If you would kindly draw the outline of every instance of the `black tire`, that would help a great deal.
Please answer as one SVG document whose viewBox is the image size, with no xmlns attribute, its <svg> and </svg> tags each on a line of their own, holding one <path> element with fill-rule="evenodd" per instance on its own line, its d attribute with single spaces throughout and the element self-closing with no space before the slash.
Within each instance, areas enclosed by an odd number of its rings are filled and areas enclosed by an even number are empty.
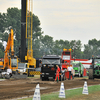
<svg viewBox="0 0 100 100">
<path fill-rule="evenodd" d="M 42 81 L 44 81 L 46 79 L 43 77 L 41 77 Z"/>
<path fill-rule="evenodd" d="M 93 69 L 91 67 L 89 70 L 89 79 L 94 79 L 93 73 Z"/>
<path fill-rule="evenodd" d="M 4 76 L 3 74 L 2 79 L 5 79 L 5 75 Z"/>
<path fill-rule="evenodd" d="M 6 75 L 5 78 L 6 79 L 10 79 L 10 75 Z"/>
<path fill-rule="evenodd" d="M 40 74 L 40 78 L 42 81 L 42 76 Z"/>
<path fill-rule="evenodd" d="M 83 73 L 82 71 L 81 77 L 83 77 Z"/>
</svg>

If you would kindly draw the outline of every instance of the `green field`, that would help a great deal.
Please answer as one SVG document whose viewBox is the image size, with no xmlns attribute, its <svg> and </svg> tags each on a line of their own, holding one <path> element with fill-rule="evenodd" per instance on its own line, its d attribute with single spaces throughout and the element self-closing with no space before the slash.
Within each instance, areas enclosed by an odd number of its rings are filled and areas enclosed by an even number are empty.
<svg viewBox="0 0 100 100">
<path fill-rule="evenodd" d="M 52 93 L 48 94 L 41 95 L 41 100 L 100 100 L 100 95 L 99 97 L 100 91 L 100 85 L 95 85 L 93 86 L 89 86 L 88 88 L 88 92 L 89 94 L 88 95 L 82 94 L 83 88 L 74 89 L 70 90 L 66 90 L 65 92 L 66 98 L 59 98 L 58 95 L 59 97 L 59 92 Z M 19 99 L 22 100 L 32 100 L 32 98 L 28 98 L 26 99 Z"/>
</svg>

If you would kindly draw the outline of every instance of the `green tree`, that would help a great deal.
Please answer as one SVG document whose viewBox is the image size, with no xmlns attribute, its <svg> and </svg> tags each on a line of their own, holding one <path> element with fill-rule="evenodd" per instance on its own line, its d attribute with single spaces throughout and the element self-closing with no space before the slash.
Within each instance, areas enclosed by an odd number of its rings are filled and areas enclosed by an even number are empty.
<svg viewBox="0 0 100 100">
<path fill-rule="evenodd" d="M 20 10 L 17 8 L 8 8 L 7 11 L 7 13 L 5 13 L 1 14 L 1 18 L 0 23 L 2 23 L 3 28 L 2 26 L 0 30 L 2 33 L 0 33 L 0 39 L 3 41 L 8 41 L 8 35 L 10 32 L 12 28 L 14 32 L 15 41 L 14 39 L 14 42 L 15 44 L 14 45 L 15 49 L 17 46 L 17 50 L 20 50 L 18 48 L 20 44 L 20 38 L 21 34 L 20 36 L 21 32 L 21 10 Z M 3 20 L 3 24 L 2 22 Z"/>
<path fill-rule="evenodd" d="M 15 8 L 8 8 L 7 11 L 7 21 L 6 28 L 8 31 L 9 33 L 12 28 L 14 32 L 14 37 L 15 37 L 14 41 L 14 45 L 15 49 L 16 52 L 15 52 L 17 55 L 18 56 L 19 47 L 21 42 L 20 38 L 21 40 L 21 10 L 17 8 L 13 7 Z"/>
<path fill-rule="evenodd" d="M 95 38 L 93 39 L 88 41 L 88 44 L 84 45 L 84 58 L 87 59 L 92 57 L 92 55 L 96 56 L 100 55 L 100 43 L 99 45 L 100 41 L 100 39 L 98 42 Z"/>
<path fill-rule="evenodd" d="M 70 41 L 70 48 L 73 49 L 72 56 L 72 58 L 84 58 L 82 56 L 83 54 L 81 50 L 82 46 L 82 44 L 80 40 L 75 41 L 77 40 L 74 40 Z"/>
<path fill-rule="evenodd" d="M 0 58 L 3 58 L 4 56 L 4 54 L 2 50 L 0 48 Z"/>
<path fill-rule="evenodd" d="M 5 27 L 6 23 L 5 24 L 6 20 L 6 15 L 7 14 L 3 13 L 4 14 L 0 13 L 0 32 L 4 32 L 5 31 Z"/>
<path fill-rule="evenodd" d="M 43 35 L 40 37 L 41 41 L 41 45 L 40 43 L 41 47 L 40 49 L 46 54 L 52 54 L 54 52 L 52 51 L 54 44 L 53 37 L 47 35 L 43 36 Z"/>
<path fill-rule="evenodd" d="M 88 59 L 92 57 L 92 49 L 90 45 L 88 44 L 84 44 L 84 52 L 83 50 L 84 56 L 83 57 L 84 59 Z"/>
<path fill-rule="evenodd" d="M 33 13 L 33 40 L 39 39 L 39 35 L 40 36 L 43 34 L 42 29 L 40 26 L 40 22 L 39 18 L 35 15 Z"/>
<path fill-rule="evenodd" d="M 42 33 L 42 28 L 40 26 L 40 22 L 39 18 L 35 15 L 33 13 L 33 37 L 32 35 L 33 39 L 32 41 L 33 47 L 33 56 L 36 58 L 41 58 L 43 54 L 43 50 L 41 48 L 41 39 L 43 32 Z"/>
<path fill-rule="evenodd" d="M 15 8 L 9 8 L 7 9 L 7 13 L 6 13 L 1 14 L 0 12 L 0 40 L 5 41 L 9 40 L 8 39 L 8 34 L 9 34 L 11 29 L 15 30 L 14 31 L 14 38 L 15 36 L 14 43 L 15 51 L 17 52 L 14 52 L 18 54 L 19 48 L 21 41 L 21 10 L 17 8 L 13 7 Z M 40 21 L 37 16 L 33 14 L 33 49 L 34 54 L 38 53 L 38 51 L 39 48 L 40 46 L 39 43 L 40 45 L 39 41 L 40 39 L 39 38 L 43 33 L 42 31 L 41 33 Z M 38 42 L 38 47 L 37 44 L 37 40 Z M 37 49 L 37 50 L 34 50 L 35 49 Z"/>
<path fill-rule="evenodd" d="M 88 43 L 90 47 L 91 53 L 92 51 L 91 58 L 93 54 L 95 56 L 96 56 L 100 55 L 100 39 L 99 41 L 94 38 L 94 39 L 88 41 Z"/>
<path fill-rule="evenodd" d="M 88 44 L 92 46 L 98 45 L 98 41 L 94 38 L 94 39 L 88 41 Z"/>
<path fill-rule="evenodd" d="M 0 43 L 0 58 L 3 58 L 4 56 L 4 48 L 1 42 Z"/>
<path fill-rule="evenodd" d="M 59 39 L 61 40 L 56 40 L 54 43 L 54 49 L 53 47 L 55 54 L 61 55 L 61 53 L 64 48 L 69 49 L 70 49 L 69 41 L 67 40 L 63 41 L 65 40 Z"/>
</svg>

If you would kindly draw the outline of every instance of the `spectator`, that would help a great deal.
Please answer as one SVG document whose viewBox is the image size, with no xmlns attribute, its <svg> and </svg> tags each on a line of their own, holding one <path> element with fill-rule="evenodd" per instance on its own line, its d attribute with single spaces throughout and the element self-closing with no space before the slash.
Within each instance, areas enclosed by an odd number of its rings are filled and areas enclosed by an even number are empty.
<svg viewBox="0 0 100 100">
<path fill-rule="evenodd" d="M 73 67 L 71 67 L 70 64 L 68 68 L 69 74 L 69 79 L 67 80 L 70 80 L 72 74 L 72 78 L 74 78 L 73 75 Z"/>
</svg>

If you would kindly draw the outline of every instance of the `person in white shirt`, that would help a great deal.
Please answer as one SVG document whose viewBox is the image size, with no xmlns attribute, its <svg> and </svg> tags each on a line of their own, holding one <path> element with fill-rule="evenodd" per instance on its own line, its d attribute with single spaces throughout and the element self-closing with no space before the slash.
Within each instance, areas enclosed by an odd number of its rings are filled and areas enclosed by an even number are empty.
<svg viewBox="0 0 100 100">
<path fill-rule="evenodd" d="M 73 69 L 69 64 L 68 71 L 72 71 Z"/>
<path fill-rule="evenodd" d="M 73 77 L 73 66 L 72 68 L 69 64 L 69 67 L 67 69 L 69 72 L 69 79 L 67 80 L 70 80 L 72 74 L 72 79 Z"/>
</svg>

